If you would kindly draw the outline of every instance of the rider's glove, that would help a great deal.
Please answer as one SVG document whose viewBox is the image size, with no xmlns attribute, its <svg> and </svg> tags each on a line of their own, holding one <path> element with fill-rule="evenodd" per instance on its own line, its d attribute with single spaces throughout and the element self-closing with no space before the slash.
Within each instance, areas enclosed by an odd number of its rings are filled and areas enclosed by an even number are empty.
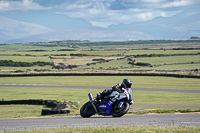
<svg viewBox="0 0 200 133">
<path fill-rule="evenodd" d="M 118 85 L 112 86 L 112 90 L 115 91 L 120 88 L 121 84 L 116 84 Z"/>
</svg>

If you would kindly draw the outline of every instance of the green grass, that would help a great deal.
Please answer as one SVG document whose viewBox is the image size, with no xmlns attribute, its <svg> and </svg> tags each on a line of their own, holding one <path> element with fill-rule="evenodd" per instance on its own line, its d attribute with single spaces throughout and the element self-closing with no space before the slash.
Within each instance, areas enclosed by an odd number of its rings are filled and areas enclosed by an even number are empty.
<svg viewBox="0 0 200 133">
<path fill-rule="evenodd" d="M 148 54 L 146 55 L 155 54 L 161 54 L 165 55 L 180 54 L 196 54 L 200 52 L 200 50 L 131 50 L 127 52 L 126 55 L 139 55 Z"/>
<path fill-rule="evenodd" d="M 51 62 L 51 60 L 47 57 L 39 57 L 25 56 L 0 56 L 0 60 L 11 60 L 15 62 L 34 62 L 38 61 Z"/>
<path fill-rule="evenodd" d="M 120 69 L 118 69 L 122 71 L 133 70 L 140 70 L 138 71 L 147 70 L 165 70 L 163 71 L 172 70 L 179 71 L 179 70 L 183 72 L 185 71 L 183 70 L 191 70 L 200 69 L 200 63 L 198 64 L 183 64 L 179 65 L 181 64 L 167 65 L 160 66 L 148 67 L 144 67 L 136 66 L 128 68 Z M 195 73 L 196 72 L 192 73 L 195 74 Z"/>
<path fill-rule="evenodd" d="M 153 57 L 149 58 L 151 57 L 145 58 L 133 58 L 137 61 L 135 62 L 140 62 L 149 63 L 153 65 L 167 64 L 182 63 L 200 62 L 200 55 L 192 55 L 190 56 L 177 56 L 161 57 Z"/>
<path fill-rule="evenodd" d="M 106 57 L 102 56 L 74 56 L 76 57 L 70 56 L 66 57 L 62 56 L 63 57 L 54 57 L 53 61 L 58 63 L 61 62 L 62 62 L 66 65 L 86 65 L 88 63 L 96 63 L 99 61 L 95 61 L 92 59 L 99 59 L 112 60 L 116 60 L 116 59 L 121 57 L 119 56 Z M 58 59 L 55 59 L 56 58 Z"/>
<path fill-rule="evenodd" d="M 29 76 L 31 77 L 0 77 L 1 83 L 2 84 L 40 84 L 59 85 L 68 85 L 87 86 L 112 86 L 118 83 L 121 83 L 124 78 L 128 78 L 132 80 L 133 84 L 133 87 L 137 87 L 156 88 L 162 88 L 181 89 L 200 89 L 199 84 L 200 86 L 199 79 L 195 78 L 181 78 L 169 77 L 149 76 L 41 76 L 33 77 Z"/>
<path fill-rule="evenodd" d="M 43 52 L 39 51 L 1 51 L 0 55 L 5 55 L 3 56 L 8 55 L 17 55 L 15 56 L 24 55 L 33 55 L 42 56 L 47 55 L 45 56 L 52 55 L 57 55 L 66 54 L 67 55 L 74 54 L 78 51 L 41 51 Z"/>
<path fill-rule="evenodd" d="M 20 70 L 25 71 L 29 69 L 33 71 L 35 70 L 33 69 L 38 69 L 39 70 L 44 69 L 53 70 L 52 67 L 52 66 L 47 65 L 45 66 L 39 66 L 25 67 L 6 67 L 0 66 L 0 70 Z"/>
<path fill-rule="evenodd" d="M 67 49 L 70 47 L 63 46 L 59 45 L 61 46 L 55 46 L 55 47 L 53 46 L 55 44 L 47 43 L 39 43 L 39 45 L 37 46 L 33 45 L 35 44 L 29 43 L 31 44 L 27 43 L 25 44 L 16 44 L 4 45 L 0 45 L 0 51 L 22 51 L 37 50 L 44 50 L 51 51 L 55 50 L 66 49 L 67 47 Z M 46 45 L 52 45 L 52 46 L 53 47 L 49 47 Z"/>
<path fill-rule="evenodd" d="M 200 129 L 200 127 L 183 127 L 181 126 L 177 127 L 173 127 L 155 126 L 128 126 L 126 127 L 91 127 L 73 128 L 61 128 L 43 129 L 26 130 L 22 131 L 2 131 L 2 133 L 14 133 L 12 132 L 19 133 L 116 133 L 120 132 L 129 133 L 199 133 Z M 1 130 L 0 132 L 1 133 Z"/>
<path fill-rule="evenodd" d="M 29 117 L 37 117 L 41 116 L 41 111 L 43 108 L 43 106 L 33 105 L 0 105 L 0 119 L 11 118 L 20 118 L 24 117 L 22 118 Z"/>
<path fill-rule="evenodd" d="M 1 92 L 0 97 L 1 99 L 6 100 L 21 100 L 34 99 L 53 100 L 62 101 L 66 101 L 81 102 L 82 104 L 88 100 L 87 94 L 91 92 L 95 97 L 96 95 L 95 93 L 103 90 L 89 89 L 77 89 L 59 88 L 27 88 L 23 87 L 18 88 L 10 87 L 0 87 Z"/>
<path fill-rule="evenodd" d="M 80 67 L 83 68 L 90 68 L 99 69 L 101 67 L 104 69 L 115 68 L 126 67 L 130 67 L 131 65 L 127 63 L 129 62 L 125 59 L 121 59 L 123 60 L 118 60 L 105 63 L 98 64 L 84 67 Z"/>
<path fill-rule="evenodd" d="M 190 93 L 182 93 L 166 92 L 162 92 L 144 91 L 134 91 L 133 89 L 133 95 L 134 103 L 137 104 L 167 104 L 184 105 L 200 105 L 200 94 Z"/>
</svg>

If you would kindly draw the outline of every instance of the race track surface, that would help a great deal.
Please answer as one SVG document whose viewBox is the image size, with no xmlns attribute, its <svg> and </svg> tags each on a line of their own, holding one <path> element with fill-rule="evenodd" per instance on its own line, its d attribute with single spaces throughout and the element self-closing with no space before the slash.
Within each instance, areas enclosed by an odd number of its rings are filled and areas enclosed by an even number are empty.
<svg viewBox="0 0 200 133">
<path fill-rule="evenodd" d="M 44 129 L 44 128 L 65 127 L 101 127 L 130 126 L 148 126 L 152 125 L 163 126 L 200 126 L 200 114 L 151 114 L 149 115 L 126 115 L 122 117 L 118 118 L 99 116 L 94 116 L 90 118 L 83 118 L 80 116 L 71 116 L 55 117 L 35 118 L 15 119 L 1 119 L 0 122 L 0 131 L 13 130 L 37 129 L 39 128 Z"/>
</svg>

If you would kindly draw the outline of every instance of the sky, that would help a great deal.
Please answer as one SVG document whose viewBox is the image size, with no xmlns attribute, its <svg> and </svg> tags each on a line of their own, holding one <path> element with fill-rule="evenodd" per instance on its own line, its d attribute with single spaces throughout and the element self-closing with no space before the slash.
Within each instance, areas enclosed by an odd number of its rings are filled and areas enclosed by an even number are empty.
<svg viewBox="0 0 200 133">
<path fill-rule="evenodd" d="M 169 17 L 181 12 L 182 11 L 194 7 L 200 6 L 200 0 L 0 0 L 0 12 L 2 13 L 12 11 L 22 11 L 27 12 L 33 10 L 48 11 L 59 14 L 63 14 L 73 18 L 82 18 L 89 22 L 94 26 L 107 27 L 112 24 L 116 25 L 121 23 L 128 24 L 135 22 L 142 22 L 146 21 L 151 20 L 157 17 Z"/>
</svg>

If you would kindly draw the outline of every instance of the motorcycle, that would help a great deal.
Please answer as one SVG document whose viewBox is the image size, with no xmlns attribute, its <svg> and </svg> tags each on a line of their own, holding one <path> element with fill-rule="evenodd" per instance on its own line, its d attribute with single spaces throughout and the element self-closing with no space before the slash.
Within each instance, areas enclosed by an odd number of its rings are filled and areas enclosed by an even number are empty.
<svg viewBox="0 0 200 133">
<path fill-rule="evenodd" d="M 93 115 L 97 113 L 97 114 L 105 116 L 120 117 L 127 113 L 131 104 L 133 104 L 132 94 L 132 90 L 130 89 L 126 90 L 125 88 L 123 93 L 119 93 L 116 91 L 114 91 L 109 95 L 102 98 L 101 101 L 97 101 L 95 97 L 94 99 L 91 93 L 88 94 L 89 100 L 89 101 L 82 106 L 80 110 L 80 114 L 83 118 L 87 118 L 92 116 Z M 98 91 L 97 96 L 101 94 Z"/>
</svg>

